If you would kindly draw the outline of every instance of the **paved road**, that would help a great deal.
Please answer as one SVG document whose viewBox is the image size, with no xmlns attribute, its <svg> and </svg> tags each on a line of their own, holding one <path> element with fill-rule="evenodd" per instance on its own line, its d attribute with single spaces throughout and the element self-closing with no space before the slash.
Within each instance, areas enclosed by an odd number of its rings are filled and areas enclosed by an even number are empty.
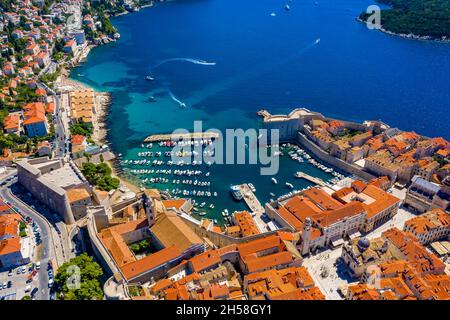
<svg viewBox="0 0 450 320">
<path fill-rule="evenodd" d="M 37 300 L 49 300 L 48 279 L 48 275 L 45 266 L 47 266 L 48 261 L 54 259 L 55 255 L 52 231 L 49 223 L 36 212 L 19 201 L 12 195 L 8 185 L 5 187 L 0 188 L 0 196 L 14 207 L 18 208 L 21 215 L 25 217 L 30 216 L 39 228 L 42 242 L 40 246 L 40 254 L 35 262 L 40 261 L 42 266 L 44 266 L 38 273 L 39 285 L 38 284 L 39 291 L 36 295 Z"/>
<path fill-rule="evenodd" d="M 35 262 L 40 261 L 42 266 L 35 279 L 39 279 L 37 285 L 39 289 L 35 296 L 37 300 L 49 300 L 48 276 L 46 268 L 49 260 L 56 261 L 59 265 L 72 256 L 67 253 L 71 251 L 66 247 L 64 247 L 64 242 L 59 237 L 55 229 L 45 217 L 35 210 L 27 205 L 12 194 L 11 189 L 12 184 L 16 183 L 17 179 L 16 178 L 11 180 L 5 185 L 0 188 L 0 197 L 9 202 L 13 207 L 17 208 L 20 214 L 24 217 L 31 217 L 40 229 L 40 234 L 42 242 L 39 247 L 39 257 L 35 257 Z M 15 170 L 0 178 L 0 183 L 4 181 L 9 177 L 13 176 L 17 173 Z"/>
</svg>

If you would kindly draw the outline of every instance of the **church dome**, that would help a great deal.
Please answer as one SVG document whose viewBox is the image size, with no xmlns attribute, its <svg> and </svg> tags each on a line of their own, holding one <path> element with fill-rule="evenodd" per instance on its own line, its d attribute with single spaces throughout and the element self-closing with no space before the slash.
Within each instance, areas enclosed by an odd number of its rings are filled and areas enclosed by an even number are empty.
<svg viewBox="0 0 450 320">
<path fill-rule="evenodd" d="M 360 250 L 360 251 L 364 251 L 368 249 L 370 246 L 370 242 L 367 238 L 363 237 L 365 238 L 360 238 L 358 241 L 357 245 Z"/>
</svg>

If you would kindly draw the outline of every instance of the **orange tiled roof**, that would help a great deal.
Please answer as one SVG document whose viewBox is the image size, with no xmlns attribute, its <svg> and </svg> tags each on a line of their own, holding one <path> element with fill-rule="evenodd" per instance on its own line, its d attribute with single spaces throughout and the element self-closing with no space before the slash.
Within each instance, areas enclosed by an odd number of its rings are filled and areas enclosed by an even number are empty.
<svg viewBox="0 0 450 320">
<path fill-rule="evenodd" d="M 65 191 L 69 201 L 69 203 L 73 203 L 78 201 L 90 198 L 90 195 L 88 191 L 84 188 L 72 188 Z"/>
<path fill-rule="evenodd" d="M 27 104 L 24 108 L 24 118 L 23 125 L 27 125 L 35 123 L 43 122 L 46 120 L 44 104 L 40 102 L 36 102 L 38 103 L 33 103 Z"/>
<path fill-rule="evenodd" d="M 285 246 L 279 237 L 275 235 L 271 235 L 266 237 L 265 237 L 245 243 L 239 244 L 237 248 L 241 257 L 243 258 L 251 254 L 257 253 L 261 251 L 273 248 L 277 248 L 280 252 Z"/>
<path fill-rule="evenodd" d="M 254 220 L 250 214 L 246 211 L 241 211 L 243 212 L 237 212 L 234 214 L 234 218 L 239 226 L 244 237 L 253 235 L 260 234 L 260 232 Z"/>
<path fill-rule="evenodd" d="M 5 117 L 3 122 L 3 126 L 5 130 L 17 130 L 19 129 L 20 119 L 20 115 L 17 113 L 13 113 L 15 114 L 10 114 Z"/>
<path fill-rule="evenodd" d="M 16 252 L 20 252 L 21 248 L 20 239 L 19 237 L 12 237 L 14 238 L 9 238 L 5 240 L 0 241 L 0 256 Z"/>
<path fill-rule="evenodd" d="M 307 197 L 320 208 L 323 210 L 335 210 L 341 207 L 342 205 L 340 202 L 334 199 L 327 193 L 321 189 L 319 188 L 313 188 L 306 190 L 302 193 Z"/>
<path fill-rule="evenodd" d="M 81 135 L 73 135 L 71 139 L 72 141 L 72 145 L 81 145 L 86 141 L 86 137 L 85 137 Z"/>
<path fill-rule="evenodd" d="M 157 267 L 165 264 L 178 258 L 181 254 L 180 250 L 176 246 L 171 246 L 145 257 L 145 258 L 123 265 L 121 269 L 126 279 L 129 280 L 140 275 Z"/>
<path fill-rule="evenodd" d="M 196 272 L 201 272 L 206 269 L 218 264 L 221 262 L 220 254 L 219 251 L 215 250 L 209 250 L 190 259 L 189 261 L 193 271 Z"/>
<path fill-rule="evenodd" d="M 292 256 L 288 251 L 280 252 L 261 257 L 252 258 L 248 258 L 245 262 L 247 266 L 247 268 L 250 273 L 260 271 L 269 268 L 274 268 L 274 267 L 291 263 L 293 260 Z"/>
</svg>

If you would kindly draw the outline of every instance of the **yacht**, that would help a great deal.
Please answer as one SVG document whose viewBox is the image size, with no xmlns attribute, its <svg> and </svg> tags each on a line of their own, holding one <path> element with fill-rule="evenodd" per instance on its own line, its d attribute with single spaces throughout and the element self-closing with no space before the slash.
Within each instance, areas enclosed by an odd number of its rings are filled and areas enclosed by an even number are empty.
<svg viewBox="0 0 450 320">
<path fill-rule="evenodd" d="M 236 186 L 231 186 L 230 191 L 235 199 L 238 200 L 242 200 L 243 198 L 242 194 L 240 190 L 239 186 L 235 185 Z"/>
<path fill-rule="evenodd" d="M 256 189 L 252 183 L 249 183 L 248 186 L 252 192 L 256 192 Z"/>
</svg>

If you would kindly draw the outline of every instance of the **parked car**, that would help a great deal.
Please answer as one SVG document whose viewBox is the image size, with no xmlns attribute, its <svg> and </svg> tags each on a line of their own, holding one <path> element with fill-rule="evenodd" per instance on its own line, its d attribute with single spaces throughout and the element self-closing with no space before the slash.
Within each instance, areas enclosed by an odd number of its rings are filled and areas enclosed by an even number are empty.
<svg viewBox="0 0 450 320">
<path fill-rule="evenodd" d="M 34 297 L 34 295 L 38 292 L 38 288 L 35 288 L 31 291 L 30 296 L 33 297 Z"/>
<path fill-rule="evenodd" d="M 36 262 L 35 266 L 36 270 L 39 270 L 41 266 L 41 264 L 39 260 L 38 262 Z"/>
<path fill-rule="evenodd" d="M 11 268 L 8 273 L 8 275 L 9 277 L 13 275 L 13 272 Z"/>
<path fill-rule="evenodd" d="M 7 283 L 7 287 L 10 288 L 12 287 L 12 281 L 8 281 Z"/>
<path fill-rule="evenodd" d="M 21 271 L 22 274 L 25 274 L 27 270 L 26 266 L 22 266 Z"/>
<path fill-rule="evenodd" d="M 6 289 L 8 286 L 7 282 L 4 282 L 2 285 L 2 289 Z"/>
</svg>

